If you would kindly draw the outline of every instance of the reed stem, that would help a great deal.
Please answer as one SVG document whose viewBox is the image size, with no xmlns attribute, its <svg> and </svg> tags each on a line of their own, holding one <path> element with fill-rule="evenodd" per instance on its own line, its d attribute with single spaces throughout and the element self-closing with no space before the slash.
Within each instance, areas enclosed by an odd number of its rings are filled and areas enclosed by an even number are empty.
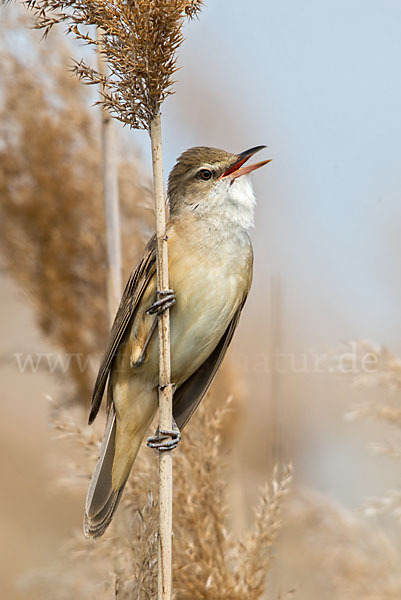
<svg viewBox="0 0 401 600">
<path fill-rule="evenodd" d="M 172 450 L 159 452 L 159 552 L 158 575 L 158 600 L 170 600 L 172 592 Z M 160 111 L 155 115 L 150 124 L 150 132 L 152 151 L 157 247 L 157 287 L 159 291 L 167 290 L 169 286 L 166 226 L 166 208 L 163 173 L 161 122 Z M 159 317 L 158 325 L 159 331 L 159 430 L 165 429 L 172 430 L 172 395 L 170 349 L 170 326 L 169 311 L 165 310 Z"/>
</svg>

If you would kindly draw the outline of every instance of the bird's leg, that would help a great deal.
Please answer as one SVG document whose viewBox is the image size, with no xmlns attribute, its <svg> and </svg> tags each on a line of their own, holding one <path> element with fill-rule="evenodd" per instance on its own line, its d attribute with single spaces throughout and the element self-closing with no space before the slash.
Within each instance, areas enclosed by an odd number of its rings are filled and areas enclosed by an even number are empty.
<svg viewBox="0 0 401 600">
<path fill-rule="evenodd" d="M 146 313 L 150 315 L 154 314 L 159 315 L 163 313 L 166 310 L 172 307 L 176 302 L 175 294 L 174 291 L 169 289 L 170 290 L 157 290 L 156 294 L 157 294 L 158 299 L 152 304 L 150 308 L 146 310 Z"/>
<path fill-rule="evenodd" d="M 173 417 L 172 422 L 172 430 L 157 429 L 155 435 L 148 438 L 147 441 L 147 446 L 151 448 L 155 449 L 159 451 L 165 451 L 172 450 L 176 448 L 181 439 L 181 434 L 179 429 Z"/>
<path fill-rule="evenodd" d="M 139 356 L 136 358 L 135 362 L 131 363 L 132 367 L 136 368 L 142 365 L 145 359 L 146 352 L 153 335 L 156 329 L 158 320 L 157 317 L 155 317 L 150 329 L 143 346 Z"/>
<path fill-rule="evenodd" d="M 169 289 L 162 291 L 157 291 L 156 293 L 159 299 L 152 304 L 149 309 L 146 310 L 146 314 L 151 315 L 156 315 L 151 327 L 138 356 L 131 357 L 131 366 L 136 368 L 142 365 L 145 359 L 147 349 L 157 326 L 158 317 L 166 310 L 175 304 L 176 301 L 174 291 Z"/>
</svg>

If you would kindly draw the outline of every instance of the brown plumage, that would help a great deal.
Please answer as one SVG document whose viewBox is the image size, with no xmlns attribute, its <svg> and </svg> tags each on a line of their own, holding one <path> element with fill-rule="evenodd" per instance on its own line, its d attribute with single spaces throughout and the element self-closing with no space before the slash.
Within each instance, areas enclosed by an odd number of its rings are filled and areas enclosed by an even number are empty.
<svg viewBox="0 0 401 600">
<path fill-rule="evenodd" d="M 173 401 L 173 415 L 178 426 L 181 430 L 192 415 L 213 380 L 234 333 L 251 284 L 253 257 L 252 247 L 247 230 L 253 225 L 254 196 L 247 174 L 268 161 L 247 167 L 241 165 L 261 147 L 236 155 L 215 149 L 202 147 L 188 150 L 178 160 L 169 177 L 168 193 L 170 217 L 167 227 L 170 287 L 175 291 L 176 303 L 171 309 L 171 369 L 175 390 Z M 156 299 L 156 270 L 155 237 L 148 242 L 142 259 L 128 280 L 110 335 L 109 341 L 95 385 L 89 422 L 93 422 L 98 412 L 107 381 L 109 416 L 100 457 L 89 488 L 86 505 L 84 531 L 87 536 L 97 537 L 103 534 L 112 518 L 139 448 L 157 410 L 158 360 L 158 341 L 154 331 L 154 316 L 146 312 Z"/>
</svg>

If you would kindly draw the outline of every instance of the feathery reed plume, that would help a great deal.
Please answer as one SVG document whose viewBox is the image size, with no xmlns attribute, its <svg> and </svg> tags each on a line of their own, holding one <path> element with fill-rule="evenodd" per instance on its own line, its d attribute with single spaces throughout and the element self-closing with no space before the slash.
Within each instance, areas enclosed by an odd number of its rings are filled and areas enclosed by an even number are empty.
<svg viewBox="0 0 401 600">
<path fill-rule="evenodd" d="M 291 469 L 287 469 L 280 477 L 275 472 L 271 484 L 262 489 L 251 526 L 246 533 L 237 538 L 231 531 L 231 517 L 228 505 L 226 482 L 230 472 L 228 457 L 228 449 L 223 441 L 227 430 L 231 430 L 236 419 L 235 404 L 229 397 L 223 406 L 214 414 L 209 405 L 213 398 L 211 392 L 205 399 L 198 410 L 197 424 L 190 422 L 184 442 L 186 449 L 175 458 L 176 480 L 174 491 L 174 527 L 175 549 L 173 557 L 175 598 L 182 600 L 261 599 L 264 595 L 272 558 L 272 548 L 281 527 L 283 506 L 289 488 Z M 84 542 L 79 535 L 75 536 L 63 551 L 61 559 L 44 572 L 36 572 L 25 579 L 31 597 L 56 600 L 68 597 L 83 598 L 82 581 L 84 577 L 86 597 L 96 590 L 98 598 L 108 597 L 113 591 L 120 600 L 135 598 L 142 600 L 153 600 L 157 592 L 156 548 L 157 544 L 157 504 L 150 490 L 157 489 L 156 474 L 151 467 L 152 457 L 144 447 L 138 455 L 137 467 L 128 482 L 128 489 L 122 500 L 122 516 L 125 526 L 106 533 L 102 544 Z M 93 435 L 93 431 L 87 426 L 77 426 L 65 409 L 54 404 L 53 425 L 64 436 L 72 437 L 90 459 L 71 466 L 71 476 L 62 483 L 71 490 L 74 484 L 80 486 L 89 479 L 92 467 L 96 460 L 101 440 Z M 110 571 L 110 564 L 118 565 L 118 570 Z M 118 556 L 120 560 L 110 560 Z M 226 386 L 230 385 L 228 376 Z"/>
<path fill-rule="evenodd" d="M 199 410 L 196 427 L 188 427 L 188 433 L 184 441 L 185 449 L 176 459 L 175 522 L 178 533 L 175 543 L 174 558 L 175 563 L 174 578 L 177 597 L 184 599 L 244 599 L 255 600 L 263 596 L 271 560 L 271 548 L 281 526 L 281 513 L 285 497 L 288 493 L 291 476 L 291 466 L 282 475 L 274 474 L 271 485 L 266 485 L 261 491 L 258 505 L 255 510 L 253 523 L 245 535 L 238 539 L 227 529 L 230 519 L 227 498 L 227 478 L 229 471 L 224 455 L 223 434 L 232 418 L 232 403 L 229 397 L 225 405 L 213 414 L 202 404 Z M 186 510 L 179 510 L 185 504 Z M 205 445 L 204 439 L 211 440 Z"/>
<path fill-rule="evenodd" d="M 395 356 L 386 348 L 367 340 L 362 341 L 354 341 L 345 347 L 340 355 L 341 359 L 341 368 L 337 371 L 353 376 L 353 383 L 358 387 L 380 386 L 387 389 L 390 392 L 397 392 L 401 390 L 401 360 Z"/>
<path fill-rule="evenodd" d="M 341 600 L 361 598 L 368 600 L 395 600 L 401 597 L 401 558 L 399 550 L 389 536 L 384 533 L 382 529 L 366 519 L 360 514 L 347 509 L 331 499 L 308 489 L 295 489 L 284 513 L 285 526 L 280 539 L 281 546 L 278 550 L 278 559 L 286 569 L 291 570 L 291 560 L 296 566 L 297 576 L 304 582 L 299 584 L 301 598 L 337 598 Z"/>
<path fill-rule="evenodd" d="M 399 440 L 399 435 L 401 428 L 401 360 L 395 356 L 388 350 L 370 341 L 352 341 L 343 355 L 340 372 L 351 376 L 353 385 L 359 389 L 363 389 L 375 387 L 383 391 L 382 397 L 374 401 L 364 398 L 353 405 L 346 415 L 347 420 L 367 419 L 374 420 L 389 425 L 389 436 L 385 442 L 375 442 L 370 444 L 373 451 L 378 454 L 385 455 L 397 460 L 401 459 L 401 446 Z M 365 515 L 374 516 L 384 512 L 392 514 L 400 524 L 401 506 L 401 491 L 398 483 L 398 488 L 389 489 L 380 499 L 375 497 L 367 500 L 364 507 Z M 390 436 L 395 432 L 396 436 Z M 392 437 L 395 441 L 389 441 Z"/>
<path fill-rule="evenodd" d="M 119 120 L 133 128 L 150 129 L 150 123 L 158 112 L 161 104 L 168 95 L 172 94 L 173 76 L 177 69 L 176 51 L 183 41 L 182 27 L 185 18 L 193 18 L 198 15 L 202 5 L 202 0 L 160 0 L 153 2 L 146 0 L 125 1 L 97 0 L 29 0 L 25 3 L 34 13 L 38 29 L 43 29 L 46 36 L 55 24 L 64 23 L 68 25 L 67 32 L 72 34 L 78 39 L 96 48 L 106 60 L 110 70 L 110 75 L 103 74 L 83 60 L 76 63 L 74 70 L 86 84 L 103 84 L 102 103 Z M 103 31 L 102 40 L 97 39 L 86 26 L 95 26 Z"/>
<path fill-rule="evenodd" d="M 79 358 L 70 361 L 68 372 L 69 380 L 74 382 L 76 397 L 86 405 L 90 397 L 99 349 L 104 346 L 107 333 L 107 318 L 104 300 L 106 289 L 104 222 L 102 207 L 100 137 L 96 116 L 89 109 L 91 95 L 66 72 L 67 57 L 70 51 L 58 36 L 51 36 L 49 53 L 40 44 L 28 63 L 23 55 L 1 47 L 0 72 L 3 92 L 0 105 L 0 240 L 3 264 L 10 275 L 28 291 L 35 304 L 38 323 L 42 332 L 66 355 Z M 151 230 L 151 195 L 148 182 L 139 179 L 134 160 L 129 151 L 119 162 L 119 181 L 124 219 L 123 223 L 124 267 L 127 274 L 137 259 L 142 245 L 142 237 Z M 34 32 L 27 32 L 28 44 Z M 6 23 L 8 34 L 13 23 Z"/>
</svg>

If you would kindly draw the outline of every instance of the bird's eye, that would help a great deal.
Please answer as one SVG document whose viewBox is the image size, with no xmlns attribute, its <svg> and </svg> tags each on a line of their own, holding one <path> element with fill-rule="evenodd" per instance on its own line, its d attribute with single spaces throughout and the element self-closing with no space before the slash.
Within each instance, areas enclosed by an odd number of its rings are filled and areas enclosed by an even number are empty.
<svg viewBox="0 0 401 600">
<path fill-rule="evenodd" d="M 210 170 L 206 169 L 201 169 L 198 173 L 198 177 L 201 179 L 206 181 L 211 179 L 212 177 L 212 173 Z"/>
</svg>

